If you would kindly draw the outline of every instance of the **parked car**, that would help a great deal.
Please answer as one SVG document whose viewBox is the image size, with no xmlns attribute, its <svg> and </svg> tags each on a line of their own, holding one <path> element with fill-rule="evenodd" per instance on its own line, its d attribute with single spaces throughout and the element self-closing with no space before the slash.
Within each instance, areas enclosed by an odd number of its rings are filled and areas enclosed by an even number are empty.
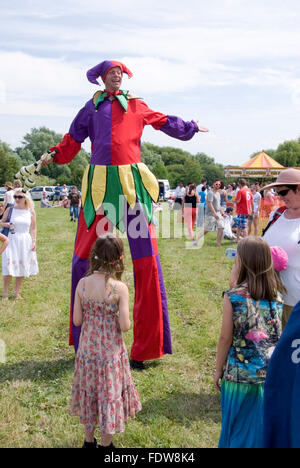
<svg viewBox="0 0 300 468">
<path fill-rule="evenodd" d="M 43 192 L 46 192 L 47 197 L 49 200 L 53 200 L 54 193 L 54 189 L 50 186 L 36 186 L 29 190 L 30 193 L 33 200 L 41 200 Z"/>
<path fill-rule="evenodd" d="M 6 188 L 4 187 L 0 187 L 0 201 L 4 201 L 6 190 Z"/>
</svg>

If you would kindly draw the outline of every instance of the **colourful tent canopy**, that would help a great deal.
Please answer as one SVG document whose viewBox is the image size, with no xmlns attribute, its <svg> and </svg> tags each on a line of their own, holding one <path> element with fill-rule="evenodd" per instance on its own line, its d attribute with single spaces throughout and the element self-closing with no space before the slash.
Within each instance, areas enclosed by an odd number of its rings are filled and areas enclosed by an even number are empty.
<svg viewBox="0 0 300 468">
<path fill-rule="evenodd" d="M 225 169 L 225 177 L 239 177 L 262 178 L 275 178 L 285 167 L 283 166 L 272 158 L 262 150 L 262 151 L 240 166 L 227 166 Z"/>
<path fill-rule="evenodd" d="M 271 168 L 279 168 L 284 169 L 284 166 L 283 166 L 272 158 L 267 154 L 263 151 L 253 157 L 248 161 L 240 166 L 243 168 L 266 168 L 264 169 Z"/>
</svg>

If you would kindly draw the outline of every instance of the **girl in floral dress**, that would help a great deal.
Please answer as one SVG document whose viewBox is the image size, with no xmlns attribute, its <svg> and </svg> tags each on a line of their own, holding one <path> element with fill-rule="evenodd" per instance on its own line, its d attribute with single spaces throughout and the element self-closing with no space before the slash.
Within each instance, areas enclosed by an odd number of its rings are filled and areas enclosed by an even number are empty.
<svg viewBox="0 0 300 468">
<path fill-rule="evenodd" d="M 218 346 L 216 370 L 214 381 L 215 387 L 221 391 L 222 427 L 219 443 L 219 448 L 263 448 L 263 409 L 264 385 L 268 363 L 281 334 L 281 320 L 283 305 L 281 293 L 282 287 L 279 276 L 275 274 L 270 247 L 261 237 L 248 237 L 241 240 L 238 245 L 235 263 L 232 271 L 230 284 L 231 288 L 224 293 L 223 304 L 223 322 Z M 219 382 L 222 378 L 221 388 Z"/>
<path fill-rule="evenodd" d="M 128 288 L 120 279 L 124 270 L 123 259 L 124 248 L 122 240 L 110 234 L 98 238 L 92 249 L 90 257 L 90 270 L 87 276 L 79 281 L 75 295 L 73 322 L 77 326 L 82 326 L 79 347 L 76 355 L 70 414 L 76 416 L 80 416 L 80 421 L 85 427 L 85 440 L 83 448 L 97 448 L 97 442 L 93 435 L 97 425 L 101 432 L 101 447 L 113 447 L 111 434 L 123 432 L 130 417 L 134 418 L 136 413 L 141 410 L 141 404 L 131 376 L 128 357 L 122 334 L 130 328 Z"/>
</svg>

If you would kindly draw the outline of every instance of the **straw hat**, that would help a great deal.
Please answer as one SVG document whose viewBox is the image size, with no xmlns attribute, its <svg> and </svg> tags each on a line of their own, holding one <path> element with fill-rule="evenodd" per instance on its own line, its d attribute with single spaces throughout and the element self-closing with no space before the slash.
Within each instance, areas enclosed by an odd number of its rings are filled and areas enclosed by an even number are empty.
<svg viewBox="0 0 300 468">
<path fill-rule="evenodd" d="M 277 186 L 298 185 L 300 185 L 300 170 L 292 168 L 288 168 L 290 169 L 283 170 L 278 176 L 276 180 L 276 182 L 266 185 L 268 186 L 263 187 L 264 190 L 270 188 Z"/>
</svg>

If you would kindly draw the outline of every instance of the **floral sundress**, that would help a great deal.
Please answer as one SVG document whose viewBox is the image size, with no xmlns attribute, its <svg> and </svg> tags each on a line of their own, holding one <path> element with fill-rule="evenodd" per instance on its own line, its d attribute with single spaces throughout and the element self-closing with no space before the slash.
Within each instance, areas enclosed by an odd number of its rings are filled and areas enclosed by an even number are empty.
<svg viewBox="0 0 300 468">
<path fill-rule="evenodd" d="M 119 323 L 119 315 L 118 306 L 110 304 L 85 298 L 83 293 L 82 306 L 84 312 L 79 345 L 76 357 L 70 408 L 70 415 L 80 417 L 80 422 L 91 429 L 98 426 L 103 434 L 111 434 L 123 432 L 130 417 L 134 418 L 136 413 L 142 409 L 138 394 L 131 376 L 128 356 Z"/>
</svg>

